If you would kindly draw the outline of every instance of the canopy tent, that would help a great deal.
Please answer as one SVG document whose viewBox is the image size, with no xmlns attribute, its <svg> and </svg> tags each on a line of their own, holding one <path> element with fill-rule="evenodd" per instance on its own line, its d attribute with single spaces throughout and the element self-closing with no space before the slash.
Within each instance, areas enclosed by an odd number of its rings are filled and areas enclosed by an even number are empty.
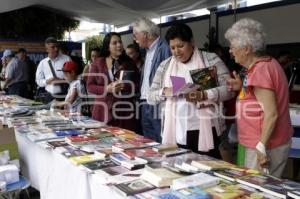
<svg viewBox="0 0 300 199">
<path fill-rule="evenodd" d="M 133 21 L 142 16 L 153 18 L 168 15 L 204 8 L 216 6 L 231 1 L 229 0 L 50 0 L 1 0 L 0 13 L 14 10 L 30 6 L 41 6 L 55 10 L 59 12 L 66 13 L 71 16 L 86 20 L 110 24 L 118 26 L 130 24 Z"/>
</svg>

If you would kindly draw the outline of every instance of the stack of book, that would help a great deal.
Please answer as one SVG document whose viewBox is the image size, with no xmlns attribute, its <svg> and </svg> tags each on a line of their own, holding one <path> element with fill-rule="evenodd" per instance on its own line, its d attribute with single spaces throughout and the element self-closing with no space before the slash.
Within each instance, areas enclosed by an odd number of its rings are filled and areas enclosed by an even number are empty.
<svg viewBox="0 0 300 199">
<path fill-rule="evenodd" d="M 182 177 L 184 176 L 174 172 L 173 172 L 165 168 L 159 168 L 155 169 L 149 168 L 145 168 L 143 174 L 142 172 L 141 178 L 149 182 L 157 187 L 166 187 L 171 185 L 173 181 L 174 180 Z"/>
</svg>

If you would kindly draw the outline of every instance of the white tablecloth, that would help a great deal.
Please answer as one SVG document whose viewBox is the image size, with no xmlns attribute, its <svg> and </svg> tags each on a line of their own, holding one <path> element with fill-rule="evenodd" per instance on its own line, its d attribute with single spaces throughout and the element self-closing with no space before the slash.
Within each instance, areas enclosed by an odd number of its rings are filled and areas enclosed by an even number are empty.
<svg viewBox="0 0 300 199">
<path fill-rule="evenodd" d="M 45 149 L 25 138 L 27 137 L 16 132 L 16 137 L 18 145 L 20 157 L 20 161 L 23 175 L 27 177 L 30 180 L 33 187 L 40 191 L 41 199 L 89 199 L 110 198 L 117 199 L 121 197 L 112 190 L 109 186 L 103 185 L 97 182 L 97 178 L 83 170 L 79 167 L 74 165 L 64 157 L 54 151 Z"/>
</svg>

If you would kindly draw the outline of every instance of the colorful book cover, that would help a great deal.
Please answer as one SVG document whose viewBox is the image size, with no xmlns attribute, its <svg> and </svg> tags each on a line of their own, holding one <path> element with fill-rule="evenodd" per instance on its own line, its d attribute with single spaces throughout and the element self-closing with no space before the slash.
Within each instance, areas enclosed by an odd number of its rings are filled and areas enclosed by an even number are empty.
<svg viewBox="0 0 300 199">
<path fill-rule="evenodd" d="M 57 130 L 53 132 L 58 136 L 64 136 L 62 137 L 69 136 L 76 136 L 80 134 L 81 133 L 77 130 L 73 129 L 68 129 L 70 130 Z"/>
<path fill-rule="evenodd" d="M 139 158 L 145 158 L 162 157 L 163 155 L 164 154 L 155 151 L 151 148 L 144 148 L 142 149 L 132 149 L 126 150 L 122 152 L 123 155 L 130 159 Z"/>
<path fill-rule="evenodd" d="M 239 184 L 232 183 L 223 181 L 224 182 L 222 182 L 216 186 L 206 189 L 204 189 L 205 192 L 210 193 L 213 197 L 213 199 L 231 199 L 242 198 L 242 197 L 245 193 L 245 192 L 239 185 Z"/>
<path fill-rule="evenodd" d="M 74 156 L 69 158 L 70 161 L 76 165 L 79 165 L 85 163 L 101 160 L 104 158 L 94 154 L 87 154 L 89 155 L 78 156 Z"/>
<path fill-rule="evenodd" d="M 65 146 L 67 146 L 69 144 L 64 141 L 66 140 L 56 140 L 54 141 L 48 141 L 47 144 L 49 146 L 52 148 L 60 147 Z"/>
<path fill-rule="evenodd" d="M 199 89 L 197 90 L 206 90 L 217 87 L 218 85 L 217 69 L 216 66 L 211 66 L 209 67 L 200 69 L 192 70 L 191 69 L 190 74 L 194 83 L 194 84 L 199 85 Z"/>
<path fill-rule="evenodd" d="M 174 191 L 173 191 L 163 194 L 160 195 L 156 198 L 163 199 L 212 199 L 212 197 L 209 193 L 205 192 L 201 189 L 198 187 L 191 187 L 182 189 Z"/>
<path fill-rule="evenodd" d="M 279 179 L 272 176 L 267 175 L 255 174 L 250 174 L 252 175 L 248 175 L 238 178 L 237 181 L 238 182 L 254 188 L 261 189 L 264 184 L 271 183 L 278 183 Z"/>
<path fill-rule="evenodd" d="M 72 143 L 79 142 L 89 142 L 98 140 L 96 138 L 92 136 L 83 135 L 79 135 L 77 136 L 71 136 L 66 138 L 66 141 L 69 142 L 74 142 Z"/>
<path fill-rule="evenodd" d="M 213 172 L 215 173 L 213 174 L 224 179 L 231 181 L 236 181 L 237 179 L 250 174 L 247 169 L 237 168 L 229 168 L 231 169 L 226 169 Z M 258 174 L 257 172 L 256 174 Z"/>
</svg>

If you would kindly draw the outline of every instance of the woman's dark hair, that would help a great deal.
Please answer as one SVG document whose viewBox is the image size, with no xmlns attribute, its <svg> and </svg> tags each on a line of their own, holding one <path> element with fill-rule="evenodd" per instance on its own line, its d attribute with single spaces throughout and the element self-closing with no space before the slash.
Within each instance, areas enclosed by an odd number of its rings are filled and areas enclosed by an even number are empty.
<svg viewBox="0 0 300 199">
<path fill-rule="evenodd" d="M 94 51 L 100 54 L 101 50 L 100 48 L 96 47 L 95 48 L 91 48 L 90 51 L 90 52 Z"/>
<path fill-rule="evenodd" d="M 130 44 L 126 47 L 129 48 L 133 49 L 139 54 L 138 59 L 140 59 L 141 61 L 142 57 L 142 53 L 140 48 L 138 44 L 137 43 L 134 43 Z"/>
<path fill-rule="evenodd" d="M 182 23 L 178 23 L 170 27 L 167 31 L 165 38 L 168 43 L 170 43 L 170 40 L 172 40 L 176 38 L 178 38 L 183 41 L 187 42 L 191 42 L 193 38 L 193 34 L 191 28 L 187 25 Z"/>
<path fill-rule="evenodd" d="M 113 32 L 109 32 L 111 33 L 106 34 L 103 40 L 103 44 L 100 54 L 101 57 L 108 57 L 110 55 L 109 46 L 112 36 L 116 36 L 120 38 L 121 40 L 121 35 L 119 33 Z"/>
</svg>

